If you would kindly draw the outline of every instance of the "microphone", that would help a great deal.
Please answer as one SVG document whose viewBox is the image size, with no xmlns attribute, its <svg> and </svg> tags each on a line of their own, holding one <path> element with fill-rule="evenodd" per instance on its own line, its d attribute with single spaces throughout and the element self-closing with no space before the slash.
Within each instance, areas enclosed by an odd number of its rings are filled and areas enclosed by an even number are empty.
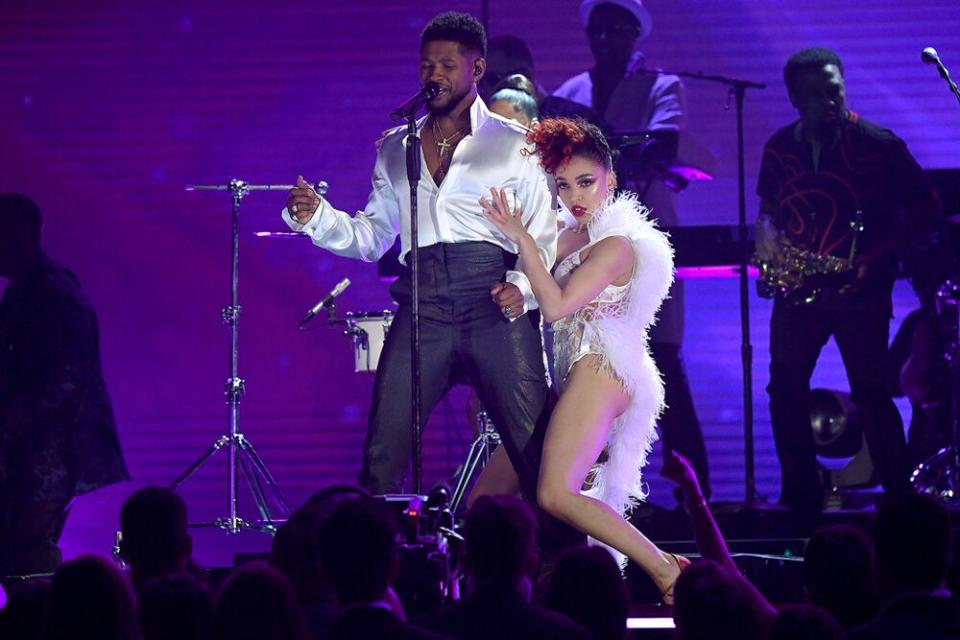
<svg viewBox="0 0 960 640">
<path fill-rule="evenodd" d="M 941 77 L 945 80 L 954 96 L 960 101 L 960 89 L 950 75 L 949 72 L 941 60 L 938 53 L 934 47 L 925 47 L 921 53 L 921 60 L 927 64 L 935 64 Z"/>
<path fill-rule="evenodd" d="M 935 64 L 940 75 L 949 82 L 950 80 L 949 73 L 942 62 L 936 49 L 932 47 L 925 47 L 921 53 L 921 60 L 927 64 Z"/>
<path fill-rule="evenodd" d="M 297 327 L 301 329 L 318 313 L 324 308 L 332 306 L 335 299 L 338 296 L 352 283 L 348 278 L 344 278 L 323 298 L 307 312 Z"/>
<path fill-rule="evenodd" d="M 438 95 L 440 91 L 439 85 L 433 83 L 428 83 L 423 86 L 419 92 L 405 101 L 394 110 L 390 114 L 389 118 L 394 121 L 404 119 L 412 116 L 420 110 L 426 102 L 430 101 Z"/>
<path fill-rule="evenodd" d="M 938 65 L 938 66 L 942 64 L 939 58 L 938 53 L 935 48 L 931 47 L 927 47 L 922 50 L 921 55 L 921 60 L 925 63 L 929 64 L 934 63 Z"/>
</svg>

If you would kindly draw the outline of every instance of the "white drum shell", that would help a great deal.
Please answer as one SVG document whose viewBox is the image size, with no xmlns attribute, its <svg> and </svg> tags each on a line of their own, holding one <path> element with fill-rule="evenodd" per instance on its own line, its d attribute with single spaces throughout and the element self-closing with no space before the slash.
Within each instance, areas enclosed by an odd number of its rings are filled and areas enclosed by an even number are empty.
<svg viewBox="0 0 960 640">
<path fill-rule="evenodd" d="M 393 312 L 386 310 L 378 312 L 347 313 L 345 319 L 347 328 L 345 333 L 352 337 L 354 349 L 355 372 L 375 372 L 377 368 L 384 343 L 393 319 Z"/>
</svg>

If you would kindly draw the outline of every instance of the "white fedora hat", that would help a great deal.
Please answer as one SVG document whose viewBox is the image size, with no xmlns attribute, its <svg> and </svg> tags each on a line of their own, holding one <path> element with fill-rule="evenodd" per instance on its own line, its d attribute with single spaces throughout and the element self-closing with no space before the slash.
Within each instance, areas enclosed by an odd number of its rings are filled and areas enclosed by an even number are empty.
<svg viewBox="0 0 960 640">
<path fill-rule="evenodd" d="M 648 10 L 644 7 L 641 0 L 582 0 L 579 13 L 581 21 L 584 26 L 588 26 L 590 14 L 597 6 L 604 4 L 612 4 L 623 8 L 631 13 L 636 18 L 640 25 L 640 31 L 639 40 L 648 36 L 652 29 L 652 17 Z"/>
</svg>

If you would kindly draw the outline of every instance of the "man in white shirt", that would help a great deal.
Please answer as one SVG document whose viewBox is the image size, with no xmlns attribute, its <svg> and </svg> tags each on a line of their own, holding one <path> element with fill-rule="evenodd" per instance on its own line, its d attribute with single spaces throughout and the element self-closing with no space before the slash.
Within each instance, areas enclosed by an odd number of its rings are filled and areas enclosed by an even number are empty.
<svg viewBox="0 0 960 640">
<path fill-rule="evenodd" d="M 649 171 L 638 173 L 638 163 L 675 160 L 684 107 L 684 87 L 678 76 L 643 72 L 643 55 L 635 51 L 636 42 L 650 34 L 653 20 L 641 0 L 581 0 L 580 14 L 595 60 L 594 67 L 567 80 L 552 95 L 591 108 L 599 118 L 598 124 L 608 133 L 619 134 L 653 132 L 654 141 L 650 148 L 642 150 L 643 158 L 636 157 L 639 146 L 623 149 L 617 167 L 619 182 L 624 188 L 637 192 L 662 227 L 678 225 L 673 192 Z M 677 450 L 692 461 L 706 496 L 710 495 L 709 471 L 703 437 L 693 403 L 681 354 L 684 326 L 683 282 L 677 279 L 651 331 L 651 350 L 665 381 L 667 408 L 659 422 L 666 450 Z"/>
<path fill-rule="evenodd" d="M 555 261 L 557 226 L 546 177 L 534 157 L 520 153 L 526 146 L 524 129 L 490 113 L 477 94 L 477 84 L 485 70 L 486 37 L 482 25 L 468 14 L 449 12 L 436 16 L 425 28 L 421 37 L 420 81 L 437 85 L 440 94 L 427 104 L 428 115 L 417 122 L 422 139 L 422 173 L 418 187 L 418 231 L 420 251 L 420 302 L 422 415 L 426 417 L 459 376 L 467 376 L 499 430 L 527 496 L 534 496 L 535 456 L 521 456 L 548 398 L 539 329 L 539 316 L 528 280 L 515 266 L 518 248 L 485 219 L 478 201 L 494 187 L 509 189 L 540 249 L 540 257 L 549 269 Z M 352 217 L 318 196 L 302 179 L 290 193 L 282 217 L 292 229 L 307 232 L 315 244 L 338 255 L 374 262 L 390 248 L 399 233 L 401 240 L 400 261 L 406 266 L 411 243 L 409 190 L 405 164 L 405 127 L 388 132 L 380 146 L 373 174 L 373 188 L 365 209 Z M 375 382 L 360 483 L 375 494 L 400 491 L 411 450 L 411 281 L 408 269 L 390 288 L 399 305 L 381 356 Z"/>
</svg>

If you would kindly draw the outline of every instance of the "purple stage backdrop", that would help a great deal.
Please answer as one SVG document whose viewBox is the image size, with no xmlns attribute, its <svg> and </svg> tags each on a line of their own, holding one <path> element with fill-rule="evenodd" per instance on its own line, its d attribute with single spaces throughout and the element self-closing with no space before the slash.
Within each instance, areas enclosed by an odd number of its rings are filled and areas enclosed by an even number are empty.
<svg viewBox="0 0 960 640">
<path fill-rule="evenodd" d="M 57 2 L 5 0 L 0 25 L 0 191 L 21 191 L 36 199 L 45 213 L 45 243 L 50 254 L 77 271 L 100 314 L 105 368 L 134 482 L 79 499 L 63 540 L 67 556 L 109 549 L 120 500 L 138 485 L 168 483 L 226 429 L 227 334 L 219 310 L 229 299 L 229 201 L 226 195 L 184 192 L 186 183 L 223 183 L 233 176 L 252 182 L 290 182 L 299 174 L 331 182 L 330 199 L 343 209 L 361 208 L 367 195 L 376 139 L 389 124 L 384 114 L 416 88 L 418 34 L 429 17 L 446 8 L 481 13 L 481 2 L 246 2 Z M 868 0 L 850 5 L 822 0 L 799 2 L 650 0 L 655 29 L 642 47 L 652 66 L 729 75 L 767 83 L 768 90 L 748 94 L 746 108 L 746 162 L 751 220 L 757 204 L 752 194 L 763 141 L 793 116 L 779 77 L 788 54 L 808 44 L 833 47 L 845 61 L 851 107 L 902 135 L 924 167 L 960 167 L 960 109 L 933 68 L 920 64 L 919 51 L 936 45 L 947 64 L 960 68 L 960 13 L 955 0 L 916 2 Z M 295 330 L 298 318 L 341 277 L 354 280 L 339 302 L 340 311 L 388 309 L 391 301 L 373 266 L 331 256 L 298 239 L 258 239 L 253 232 L 280 228 L 281 194 L 253 193 L 243 202 L 241 372 L 249 390 L 242 404 L 242 425 L 294 506 L 321 485 L 356 478 L 372 381 L 369 375 L 353 373 L 352 348 L 337 329 Z M 686 359 L 697 406 L 708 441 L 716 499 L 739 499 L 743 494 L 741 379 L 736 281 L 719 279 L 688 281 Z M 734 114 L 720 85 L 687 82 L 688 130 L 683 156 L 715 173 L 716 181 L 693 185 L 679 200 L 683 224 L 734 223 L 737 215 Z M 489 34 L 517 34 L 530 42 L 541 82 L 549 89 L 592 64 L 574 0 L 490 1 Z M 765 400 L 769 303 L 751 298 L 759 491 L 775 500 L 779 483 Z M 461 388 L 435 410 L 425 436 L 425 480 L 448 479 L 470 442 Z M 194 518 L 208 519 L 226 510 L 225 459 L 214 459 L 183 488 Z M 228 539 L 218 531 L 197 535 L 201 562 L 228 563 L 233 550 L 266 548 L 266 537 L 250 534 Z M 832 346 L 816 371 L 816 385 L 846 389 L 839 358 Z M 655 502 L 672 500 L 655 458 L 647 475 Z M 897 289 L 895 327 L 914 303 L 907 286 Z"/>
</svg>

